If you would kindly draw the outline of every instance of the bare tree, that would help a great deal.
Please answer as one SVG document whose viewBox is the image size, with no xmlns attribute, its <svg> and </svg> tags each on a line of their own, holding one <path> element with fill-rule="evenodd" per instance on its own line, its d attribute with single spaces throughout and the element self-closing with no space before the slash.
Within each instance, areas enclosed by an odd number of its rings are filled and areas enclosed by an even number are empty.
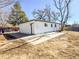
<svg viewBox="0 0 79 59">
<path fill-rule="evenodd" d="M 51 11 L 52 13 L 50 6 L 51 5 L 46 5 L 46 6 L 44 10 L 45 16 L 47 20 L 47 21 L 51 22 L 52 15 Z"/>
<path fill-rule="evenodd" d="M 45 22 L 45 17 L 44 19 L 45 15 L 44 10 L 34 10 L 33 13 L 34 18 L 38 20 L 44 20 Z"/>
<path fill-rule="evenodd" d="M 66 22 L 67 22 L 69 18 L 69 13 L 70 15 L 69 11 L 71 0 L 53 0 L 56 8 L 57 9 L 59 14 L 59 18 L 57 19 L 61 24 L 61 31 L 62 31 L 64 27 Z"/>
<path fill-rule="evenodd" d="M 4 27 L 5 29 L 8 23 L 7 20 L 8 22 L 8 15 L 9 17 L 8 12 L 5 12 L 2 8 L 1 10 L 3 11 L 0 11 L 0 29 L 3 34 L 4 32 Z"/>
<path fill-rule="evenodd" d="M 34 18 L 38 20 L 42 20 L 52 22 L 56 20 L 57 16 L 57 14 L 53 11 L 51 10 L 50 5 L 45 5 L 47 6 L 43 9 L 41 10 L 37 9 L 39 10 L 34 10 L 33 13 Z"/>
<path fill-rule="evenodd" d="M 15 2 L 17 0 L 0 0 L 0 8 L 6 7 L 7 6 Z"/>
</svg>

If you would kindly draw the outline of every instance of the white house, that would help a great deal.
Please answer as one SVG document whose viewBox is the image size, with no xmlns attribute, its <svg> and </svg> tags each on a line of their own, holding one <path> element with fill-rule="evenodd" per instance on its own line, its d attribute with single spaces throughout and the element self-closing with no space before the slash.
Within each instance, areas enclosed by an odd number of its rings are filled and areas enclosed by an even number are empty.
<svg viewBox="0 0 79 59">
<path fill-rule="evenodd" d="M 52 32 L 59 31 L 61 27 L 59 23 L 52 22 L 40 21 L 29 21 L 31 22 L 24 23 L 19 25 L 20 31 L 21 33 L 32 34 L 39 34 L 43 33 Z"/>
</svg>

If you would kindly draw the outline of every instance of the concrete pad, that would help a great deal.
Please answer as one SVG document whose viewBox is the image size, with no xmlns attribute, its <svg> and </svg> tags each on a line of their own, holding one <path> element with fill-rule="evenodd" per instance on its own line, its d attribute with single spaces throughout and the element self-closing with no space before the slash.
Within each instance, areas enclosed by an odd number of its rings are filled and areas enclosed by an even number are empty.
<svg viewBox="0 0 79 59">
<path fill-rule="evenodd" d="M 48 35 L 50 37 L 45 36 L 47 37 L 43 37 L 38 40 L 30 42 L 29 43 L 33 45 L 41 44 L 42 43 L 48 40 L 50 40 L 54 38 L 64 34 L 65 33 L 58 33 L 54 34 Z"/>
<path fill-rule="evenodd" d="M 20 39 L 24 40 L 29 43 L 33 45 L 41 44 L 42 43 L 48 40 L 50 40 L 54 38 L 64 34 L 65 33 L 55 32 L 50 32 L 52 33 L 47 33 L 35 35 L 25 37 L 21 38 Z"/>
</svg>

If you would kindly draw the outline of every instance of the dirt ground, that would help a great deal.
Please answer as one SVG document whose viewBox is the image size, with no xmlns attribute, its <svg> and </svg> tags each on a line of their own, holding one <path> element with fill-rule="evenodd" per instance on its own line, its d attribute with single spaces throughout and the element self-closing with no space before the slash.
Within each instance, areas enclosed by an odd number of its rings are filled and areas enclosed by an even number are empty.
<svg viewBox="0 0 79 59">
<path fill-rule="evenodd" d="M 0 35 L 0 44 L 1 44 L 7 41 L 5 37 L 3 36 L 5 35 Z"/>
<path fill-rule="evenodd" d="M 34 46 L 24 42 L 25 41 L 21 40 L 12 41 L 8 42 L 5 46 L 7 47 L 5 48 L 4 49 L 4 45 L 0 45 L 0 59 L 79 59 L 79 33 L 78 32 L 74 32 L 68 31 L 66 32 L 65 30 L 66 35 L 65 33 L 64 35 L 51 40 L 45 42 L 41 44 L 37 45 Z M 19 45 L 20 45 L 22 46 L 19 46 L 15 48 L 9 49 L 11 47 L 16 46 Z M 24 44 L 22 43 L 26 43 L 25 44 Z M 22 45 L 20 44 L 22 44 L 24 45 Z"/>
</svg>

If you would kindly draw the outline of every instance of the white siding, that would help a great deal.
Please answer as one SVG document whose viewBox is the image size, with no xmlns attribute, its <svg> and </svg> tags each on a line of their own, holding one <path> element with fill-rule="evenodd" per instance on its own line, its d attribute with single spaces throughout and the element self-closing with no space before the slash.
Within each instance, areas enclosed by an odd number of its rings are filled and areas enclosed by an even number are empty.
<svg viewBox="0 0 79 59">
<path fill-rule="evenodd" d="M 59 24 L 53 23 L 44 22 L 38 21 L 34 21 L 34 22 L 30 22 L 22 24 L 19 25 L 20 29 L 21 34 L 22 33 L 31 34 L 31 25 L 30 24 L 32 23 L 32 34 L 39 34 L 49 32 L 58 31 L 60 29 L 60 25 Z M 47 26 L 44 25 L 47 24 Z M 51 25 L 52 24 L 52 28 Z M 56 24 L 56 28 L 55 25 Z"/>
<path fill-rule="evenodd" d="M 19 26 L 21 34 L 22 33 L 31 34 L 31 30 L 30 23 L 23 23 L 25 24 L 20 24 Z"/>
<path fill-rule="evenodd" d="M 34 28 L 35 32 L 33 33 L 37 34 L 39 33 L 52 32 L 53 31 L 53 27 L 51 27 L 51 23 L 49 23 L 45 22 L 36 22 L 34 23 L 35 25 L 35 30 Z M 48 25 L 45 27 L 45 23 Z"/>
</svg>

